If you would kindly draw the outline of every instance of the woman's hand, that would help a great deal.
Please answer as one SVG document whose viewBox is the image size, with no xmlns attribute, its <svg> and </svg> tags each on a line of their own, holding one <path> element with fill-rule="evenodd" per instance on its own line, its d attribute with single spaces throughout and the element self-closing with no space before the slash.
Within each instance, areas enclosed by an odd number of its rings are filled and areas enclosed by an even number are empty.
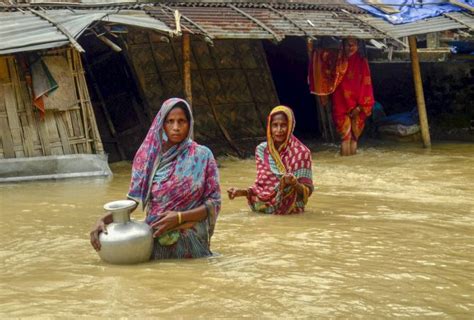
<svg viewBox="0 0 474 320">
<path fill-rule="evenodd" d="M 297 184 L 297 180 L 295 176 L 293 174 L 289 173 L 286 173 L 282 178 L 283 187 L 290 186 L 295 186 Z"/>
<path fill-rule="evenodd" d="M 106 235 L 107 234 L 107 230 L 106 225 L 103 218 L 102 218 L 97 221 L 97 222 L 95 226 L 91 232 L 90 233 L 90 242 L 93 247 L 96 251 L 100 251 L 101 246 L 99 238 L 99 234 L 103 231 Z"/>
<path fill-rule="evenodd" d="M 178 212 L 174 211 L 165 211 L 165 212 L 158 216 L 156 220 L 151 224 L 151 227 L 156 231 L 153 233 L 153 237 L 157 237 L 175 228 L 179 225 L 178 216 Z"/>
<path fill-rule="evenodd" d="M 349 117 L 352 118 L 353 118 L 358 115 L 361 111 L 361 107 L 360 106 L 356 106 L 356 107 L 352 109 L 349 113 Z"/>
<path fill-rule="evenodd" d="M 229 199 L 232 200 L 236 197 L 247 196 L 248 194 L 248 190 L 244 189 L 239 189 L 232 187 L 227 190 L 227 191 Z"/>
</svg>

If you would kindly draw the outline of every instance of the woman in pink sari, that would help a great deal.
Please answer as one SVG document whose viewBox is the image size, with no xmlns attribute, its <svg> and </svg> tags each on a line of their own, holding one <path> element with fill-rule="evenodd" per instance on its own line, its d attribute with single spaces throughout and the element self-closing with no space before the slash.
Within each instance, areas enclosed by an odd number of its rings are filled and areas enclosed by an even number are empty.
<svg viewBox="0 0 474 320">
<path fill-rule="evenodd" d="M 255 154 L 257 169 L 257 175 L 255 183 L 247 189 L 229 188 L 228 193 L 230 199 L 243 196 L 247 197 L 250 208 L 256 212 L 283 215 L 302 212 L 313 190 L 312 173 L 312 160 L 310 150 L 293 135 L 295 120 L 292 110 L 285 106 L 277 106 L 271 111 L 267 121 L 267 141 L 257 146 Z"/>
<path fill-rule="evenodd" d="M 219 181 L 217 165 L 211 151 L 206 147 L 198 144 L 191 140 L 193 128 L 193 119 L 191 109 L 186 101 L 175 97 L 164 102 L 153 123 L 145 139 L 136 154 L 133 162 L 131 183 L 128 194 L 128 198 L 141 203 L 147 214 L 146 221 L 154 230 L 155 241 L 152 259 L 182 258 L 193 258 L 211 256 L 210 239 L 213 234 L 221 203 Z M 99 233 L 106 232 L 106 225 L 113 221 L 110 214 L 100 219 L 91 233 L 91 244 L 96 250 L 100 250 Z"/>
</svg>

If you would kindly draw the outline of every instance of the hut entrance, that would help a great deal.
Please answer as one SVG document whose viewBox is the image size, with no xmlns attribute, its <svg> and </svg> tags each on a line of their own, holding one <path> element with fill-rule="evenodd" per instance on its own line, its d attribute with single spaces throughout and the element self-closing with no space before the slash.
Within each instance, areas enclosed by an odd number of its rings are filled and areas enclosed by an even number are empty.
<svg viewBox="0 0 474 320">
<path fill-rule="evenodd" d="M 84 67 L 90 94 L 105 151 L 109 154 L 109 162 L 132 159 L 137 149 L 144 138 L 150 123 L 143 106 L 133 74 L 128 62 L 126 53 L 114 51 L 103 43 L 94 35 L 86 35 L 81 38 L 81 44 L 85 49 Z"/>
<path fill-rule="evenodd" d="M 315 97 L 309 91 L 307 80 L 307 66 L 308 60 L 306 43 L 303 38 L 290 37 L 285 39 L 280 43 L 276 45 L 268 41 L 263 41 L 264 46 L 268 62 L 279 99 L 281 104 L 286 105 L 292 108 L 295 114 L 296 120 L 296 125 L 295 132 L 298 137 L 307 138 L 322 137 L 318 123 L 318 118 Z"/>
</svg>

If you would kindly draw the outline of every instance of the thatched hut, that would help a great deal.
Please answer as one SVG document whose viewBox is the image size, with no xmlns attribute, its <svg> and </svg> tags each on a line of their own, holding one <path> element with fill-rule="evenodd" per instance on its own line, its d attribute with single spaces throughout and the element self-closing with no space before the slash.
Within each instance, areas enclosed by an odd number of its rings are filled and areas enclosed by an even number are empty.
<svg viewBox="0 0 474 320">
<path fill-rule="evenodd" d="M 1 131 L 0 158 L 36 157 L 45 155 L 109 153 L 112 161 L 132 158 L 162 102 L 173 95 L 191 100 L 196 118 L 196 140 L 216 148 L 223 145 L 237 155 L 246 155 L 246 141 L 264 136 L 265 114 L 280 101 L 291 104 L 307 133 L 329 136 L 328 110 L 320 109 L 305 87 L 307 52 L 316 39 L 328 37 L 354 37 L 365 40 L 378 40 L 400 46 L 406 46 L 403 37 L 424 33 L 468 28 L 473 15 L 465 14 L 419 23 L 410 27 L 396 28 L 343 1 L 335 1 L 330 4 L 325 1 L 208 1 L 204 2 L 182 1 L 160 1 L 155 3 L 125 4 L 93 4 L 79 3 L 29 4 L 0 7 L 0 15 L 14 23 L 0 26 L 0 36 L 9 41 L 0 41 L 0 113 Z M 28 75 L 20 61 L 33 52 L 40 56 L 60 87 L 49 96 L 43 96 L 45 113 L 43 120 L 38 109 L 31 106 L 35 96 L 28 82 Z M 292 70 L 292 81 L 280 81 L 282 70 Z M 293 87 L 284 92 L 287 85 Z"/>
</svg>

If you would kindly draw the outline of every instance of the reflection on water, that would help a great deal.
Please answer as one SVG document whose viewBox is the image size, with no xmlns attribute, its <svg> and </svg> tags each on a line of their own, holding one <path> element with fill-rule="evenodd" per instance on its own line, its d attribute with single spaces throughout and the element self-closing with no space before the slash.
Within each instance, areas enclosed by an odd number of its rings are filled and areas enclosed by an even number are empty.
<svg viewBox="0 0 474 320">
<path fill-rule="evenodd" d="M 102 263 L 88 244 L 88 231 L 102 211 L 104 202 L 123 198 L 127 192 L 130 170 L 128 163 L 113 164 L 114 178 L 109 180 L 77 180 L 1 185 L 0 250 L 0 317 L 69 317 L 84 315 L 95 317 L 235 317 L 270 318 L 279 317 L 384 318 L 391 316 L 454 318 L 470 318 L 474 312 L 474 144 L 441 144 L 428 151 L 415 146 L 381 146 L 363 149 L 356 157 L 340 158 L 335 147 L 315 147 L 313 168 L 316 187 L 305 214 L 292 216 L 267 216 L 250 213 L 243 200 L 225 200 L 211 248 L 220 254 L 210 259 L 153 262 L 134 266 L 113 266 Z M 221 188 L 250 185 L 256 173 L 253 160 L 221 160 Z M 135 213 L 134 218 L 143 218 L 143 214 Z"/>
</svg>

